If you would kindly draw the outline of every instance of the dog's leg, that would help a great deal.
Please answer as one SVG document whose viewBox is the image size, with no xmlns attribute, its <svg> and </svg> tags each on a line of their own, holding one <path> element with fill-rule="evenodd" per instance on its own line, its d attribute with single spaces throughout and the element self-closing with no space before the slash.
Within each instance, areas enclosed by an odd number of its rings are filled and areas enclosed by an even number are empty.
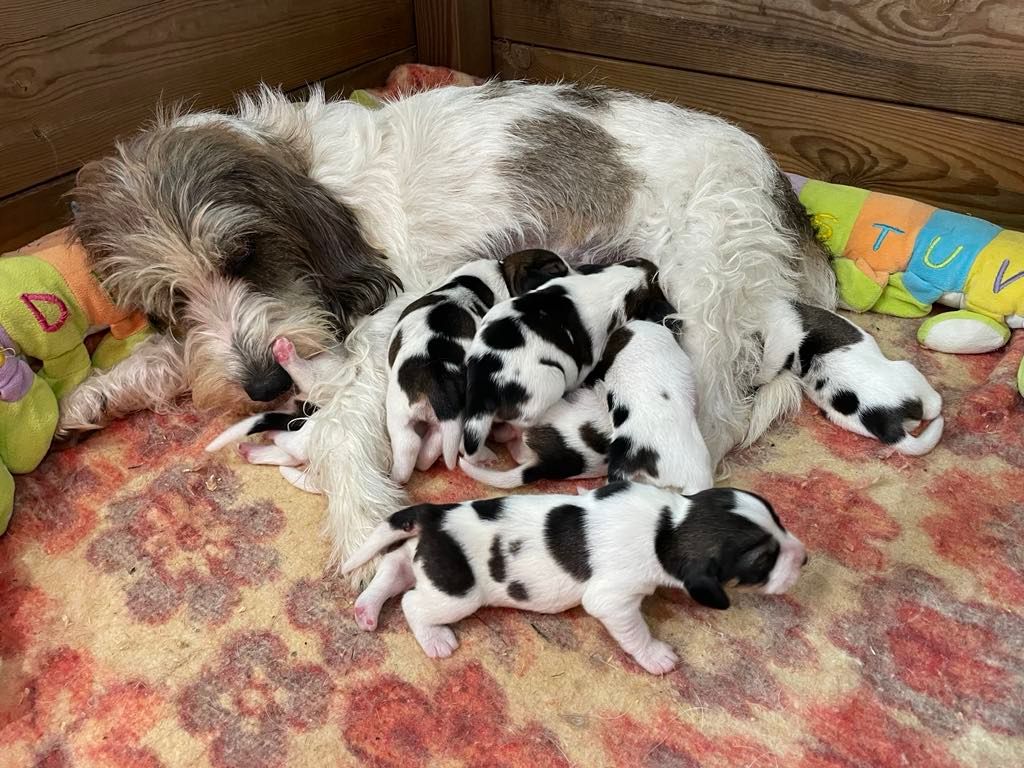
<svg viewBox="0 0 1024 768">
<path fill-rule="evenodd" d="M 424 584 L 419 584 L 413 589 L 405 593 L 402 602 L 403 613 L 417 640 L 428 657 L 433 658 L 445 658 L 451 655 L 458 646 L 458 641 L 453 631 L 448 625 L 456 622 L 474 613 L 480 606 L 480 601 L 475 598 L 472 591 L 468 596 L 456 598 L 443 594 L 430 587 L 424 588 Z"/>
<path fill-rule="evenodd" d="M 136 411 L 148 409 L 160 412 L 167 409 L 178 397 L 188 391 L 182 347 L 169 336 L 156 335 L 140 343 L 127 358 L 106 371 L 94 373 L 60 401 L 60 416 L 56 436 L 62 437 L 74 432 L 97 429 L 111 420 Z"/>
<path fill-rule="evenodd" d="M 309 477 L 308 472 L 305 468 L 299 468 L 281 465 L 279 469 L 280 474 L 292 485 L 298 489 L 308 493 L 319 495 L 323 493 L 321 489 L 316 486 Z"/>
<path fill-rule="evenodd" d="M 274 444 L 240 443 L 238 447 L 238 451 L 247 463 L 261 465 L 292 466 L 300 466 L 303 462 L 284 449 Z"/>
<path fill-rule="evenodd" d="M 670 645 L 653 638 L 640 610 L 643 595 L 620 596 L 614 592 L 614 587 L 602 588 L 590 584 L 582 599 L 583 608 L 592 616 L 599 619 L 619 645 L 636 660 L 639 665 L 652 674 L 665 674 L 671 671 L 678 661 L 678 657 Z"/>
<path fill-rule="evenodd" d="M 387 600 L 412 588 L 416 582 L 412 568 L 408 551 L 404 546 L 385 556 L 381 561 L 371 582 L 356 600 L 354 609 L 356 624 L 365 631 L 372 631 L 376 629 L 380 611 Z"/>
<path fill-rule="evenodd" d="M 419 453 L 416 460 L 416 469 L 422 472 L 430 469 L 441 455 L 442 451 L 442 432 L 439 426 L 435 424 L 431 424 L 420 445 Z"/>
</svg>

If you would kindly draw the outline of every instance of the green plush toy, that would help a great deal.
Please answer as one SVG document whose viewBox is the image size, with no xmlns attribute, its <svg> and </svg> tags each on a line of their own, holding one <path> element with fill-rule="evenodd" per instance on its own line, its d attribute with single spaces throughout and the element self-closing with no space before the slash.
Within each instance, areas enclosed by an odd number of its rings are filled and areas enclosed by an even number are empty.
<svg viewBox="0 0 1024 768">
<path fill-rule="evenodd" d="M 936 303 L 958 310 L 936 314 L 924 322 L 917 333 L 920 344 L 933 350 L 954 353 L 985 353 L 1005 346 L 1013 329 L 1024 327 L 1024 233 L 1003 229 L 989 222 L 904 198 L 790 175 L 795 190 L 815 221 L 820 235 L 831 249 L 841 304 L 857 312 L 873 311 L 903 317 L 925 317 Z M 1017 372 L 1017 388 L 1024 396 L 1024 360 Z"/>
<path fill-rule="evenodd" d="M 63 231 L 38 241 L 20 252 L 0 258 L 0 533 L 5 532 L 14 508 L 14 475 L 34 471 L 49 449 L 59 418 L 59 400 L 85 379 L 94 368 L 107 368 L 126 357 L 151 331 L 144 316 L 115 307 L 90 272 L 83 248 L 65 243 Z M 91 356 L 84 343 L 87 336 L 100 329 L 109 330 Z"/>
</svg>

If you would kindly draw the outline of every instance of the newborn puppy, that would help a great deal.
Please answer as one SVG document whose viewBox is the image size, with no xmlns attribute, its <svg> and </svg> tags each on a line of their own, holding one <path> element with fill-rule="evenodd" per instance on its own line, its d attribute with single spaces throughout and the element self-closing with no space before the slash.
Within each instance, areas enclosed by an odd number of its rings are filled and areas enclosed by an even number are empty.
<svg viewBox="0 0 1024 768">
<path fill-rule="evenodd" d="M 475 334 L 480 320 L 494 304 L 520 292 L 530 290 L 552 278 L 568 274 L 568 267 L 558 256 L 548 251 L 531 250 L 513 254 L 500 262 L 488 259 L 471 262 L 453 273 L 444 284 L 410 303 L 402 313 L 392 332 L 388 353 L 389 378 L 386 402 L 387 424 L 393 452 L 392 479 L 399 483 L 407 482 L 414 468 L 427 469 L 442 455 L 448 468 L 454 468 L 462 435 L 462 412 L 465 399 L 465 352 Z"/>
<path fill-rule="evenodd" d="M 618 644 L 646 670 L 657 675 L 669 672 L 678 659 L 670 646 L 653 638 L 640 611 L 641 599 L 660 586 L 683 588 L 700 604 L 723 610 L 731 604 L 722 585 L 734 584 L 755 587 L 768 594 L 782 593 L 793 585 L 806 558 L 804 544 L 787 532 L 768 503 L 756 495 L 734 489 L 710 489 L 689 497 L 644 484 L 614 483 L 581 496 L 518 496 L 444 505 L 421 504 L 398 511 L 376 528 L 362 547 L 342 567 L 346 574 L 390 547 L 371 583 L 356 602 L 356 621 L 362 629 L 374 629 L 381 606 L 388 598 L 410 589 L 402 599 L 403 612 L 418 642 L 429 657 L 447 657 L 458 645 L 449 626 L 484 606 L 502 606 L 547 613 L 561 612 L 580 604 L 603 623 Z"/>
<path fill-rule="evenodd" d="M 569 393 L 545 412 L 538 423 L 521 433 L 513 429 L 515 435 L 506 443 L 512 456 L 519 466 L 509 470 L 494 470 L 460 459 L 459 466 L 466 475 L 478 481 L 498 488 L 512 488 L 544 479 L 579 479 L 601 477 L 607 473 L 607 453 L 612 430 L 603 385 L 598 388 L 580 388 Z"/>
<path fill-rule="evenodd" d="M 561 399 L 566 392 L 576 389 L 590 373 L 604 349 L 608 336 L 630 319 L 644 313 L 652 301 L 664 298 L 657 284 L 655 264 L 640 258 L 613 264 L 582 267 L 577 274 L 552 280 L 541 288 L 495 306 L 487 313 L 469 349 L 463 450 L 468 460 L 475 463 L 495 420 L 506 421 L 521 429 L 538 423 L 546 411 Z"/>
<path fill-rule="evenodd" d="M 302 430 L 309 416 L 313 415 L 319 407 L 304 399 L 315 385 L 330 375 L 338 361 L 331 353 L 324 353 L 308 360 L 299 356 L 292 342 L 283 337 L 275 340 L 272 349 L 275 359 L 290 376 L 300 392 L 300 397 L 292 400 L 288 409 L 266 412 L 254 415 L 240 421 L 225 430 L 206 446 L 205 450 L 212 453 L 243 437 L 264 432 L 270 437 L 271 443 L 240 443 L 238 450 L 248 463 L 276 465 L 281 467 L 281 473 L 294 485 L 308 491 L 316 492 L 303 473 L 295 468 L 308 463 L 308 432 Z"/>
<path fill-rule="evenodd" d="M 906 455 L 922 455 L 932 450 L 941 438 L 944 422 L 940 414 L 943 399 L 910 362 L 888 360 L 871 336 L 841 316 L 814 306 L 780 300 L 770 313 L 771 323 L 765 334 L 765 348 L 761 374 L 754 382 L 758 385 L 765 384 L 781 373 L 790 372 L 800 379 L 805 393 L 832 422 L 852 432 L 877 439 Z M 922 419 L 932 421 L 918 437 L 909 433 L 920 425 Z"/>
<path fill-rule="evenodd" d="M 710 455 L 698 426 L 696 416 L 697 401 L 695 375 L 691 361 L 680 345 L 676 333 L 657 322 L 634 320 L 617 330 L 610 338 L 601 363 L 593 376 L 603 375 L 607 391 L 607 403 L 612 423 L 612 438 L 608 456 L 608 476 L 611 481 L 632 480 L 678 489 L 685 493 L 694 493 L 713 487 L 714 481 Z"/>
</svg>

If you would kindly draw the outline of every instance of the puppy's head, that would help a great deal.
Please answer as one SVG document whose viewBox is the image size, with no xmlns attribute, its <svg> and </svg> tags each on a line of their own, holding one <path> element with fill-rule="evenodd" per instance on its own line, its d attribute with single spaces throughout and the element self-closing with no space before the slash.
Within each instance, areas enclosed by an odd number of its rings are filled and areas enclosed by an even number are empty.
<svg viewBox="0 0 1024 768">
<path fill-rule="evenodd" d="M 501 263 L 502 274 L 511 296 L 515 297 L 536 289 L 553 279 L 569 275 L 569 268 L 565 261 L 553 252 L 541 249 L 531 249 L 517 252 L 505 257 Z"/>
<path fill-rule="evenodd" d="M 775 594 L 784 592 L 794 584 L 806 559 L 806 551 L 803 544 L 786 530 L 768 502 L 752 493 L 726 488 L 713 488 L 688 497 L 689 502 L 684 519 L 677 525 L 672 524 L 671 510 L 663 510 L 656 539 L 656 550 L 660 561 L 667 571 L 682 582 L 693 599 L 706 606 L 718 609 L 729 608 L 730 602 L 724 587 L 730 585 L 755 588 L 766 593 Z"/>
<path fill-rule="evenodd" d="M 274 399 L 292 383 L 271 355 L 272 342 L 287 335 L 306 356 L 335 343 L 357 318 L 381 307 L 398 283 L 382 255 L 366 242 L 353 212 L 311 176 L 313 150 L 307 109 L 269 90 L 242 102 L 239 115 L 169 115 L 130 141 L 118 145 L 115 155 L 85 165 L 72 194 L 76 205 L 74 231 L 87 250 L 94 271 L 118 304 L 143 310 L 155 321 L 184 337 L 194 398 L 201 405 Z"/>
</svg>

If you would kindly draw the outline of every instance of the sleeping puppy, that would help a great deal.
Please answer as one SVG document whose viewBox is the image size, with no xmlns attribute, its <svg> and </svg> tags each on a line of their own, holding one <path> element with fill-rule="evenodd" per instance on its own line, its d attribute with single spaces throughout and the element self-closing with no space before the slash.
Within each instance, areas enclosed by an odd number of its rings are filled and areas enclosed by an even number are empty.
<svg viewBox="0 0 1024 768">
<path fill-rule="evenodd" d="M 545 412 L 568 392 L 577 388 L 592 370 L 603 351 L 609 335 L 626 322 L 644 312 L 653 300 L 664 298 L 656 281 L 656 266 L 647 260 L 635 259 L 607 265 L 580 267 L 580 273 L 552 280 L 543 287 L 497 305 L 487 313 L 469 349 L 463 451 L 470 462 L 479 463 L 481 451 L 495 419 L 522 429 L 537 424 Z"/>
<path fill-rule="evenodd" d="M 272 350 L 275 360 L 285 369 L 300 392 L 300 397 L 292 399 L 288 408 L 256 414 L 240 421 L 225 430 L 206 446 L 206 452 L 216 452 L 235 440 L 265 432 L 270 439 L 269 443 L 240 443 L 237 449 L 248 463 L 278 465 L 284 477 L 299 488 L 312 492 L 319 492 L 308 481 L 304 473 L 296 468 L 308 464 L 308 431 L 302 430 L 308 418 L 319 409 L 316 405 L 304 399 L 315 385 L 331 374 L 339 360 L 328 352 L 309 359 L 300 357 L 291 341 L 283 337 L 275 340 Z"/>
<path fill-rule="evenodd" d="M 871 336 L 841 316 L 814 306 L 788 301 L 779 301 L 770 314 L 772 321 L 765 334 L 765 347 L 761 374 L 755 381 L 756 385 L 766 384 L 781 373 L 790 372 L 799 378 L 805 393 L 825 414 L 828 419 L 845 429 L 867 437 L 872 437 L 906 455 L 923 455 L 932 450 L 941 438 L 944 422 L 941 416 L 942 398 L 910 362 L 888 360 Z M 918 437 L 910 433 L 920 425 L 922 418 L 931 422 Z"/>
<path fill-rule="evenodd" d="M 498 302 L 540 286 L 548 280 L 568 274 L 568 267 L 556 254 L 541 250 L 529 250 L 510 255 L 500 262 L 488 259 L 471 262 L 450 275 L 444 284 L 413 301 L 403 311 L 392 332 L 388 354 L 389 379 L 386 402 L 387 424 L 393 455 L 391 478 L 398 483 L 407 482 L 414 468 L 428 469 L 442 454 L 449 469 L 454 468 L 462 435 L 462 413 L 465 400 L 465 356 L 481 318 Z"/>
<path fill-rule="evenodd" d="M 484 606 L 501 606 L 546 613 L 560 612 L 581 604 L 645 670 L 655 674 L 669 673 L 678 659 L 670 645 L 654 639 L 640 611 L 641 599 L 661 586 L 685 589 L 696 602 L 721 610 L 731 605 L 723 585 L 745 585 L 770 594 L 783 593 L 795 583 L 806 558 L 804 545 L 785 529 L 768 503 L 756 495 L 733 489 L 710 489 L 689 497 L 644 484 L 614 483 L 582 496 L 524 495 L 455 504 L 413 506 L 394 513 L 373 531 L 367 541 L 342 567 L 346 574 L 390 547 L 371 583 L 356 601 L 356 621 L 362 629 L 374 629 L 381 606 L 389 598 L 405 591 L 401 606 L 411 629 L 428 657 L 448 657 L 459 644 L 449 626 Z"/>
<path fill-rule="evenodd" d="M 494 470 L 460 459 L 459 466 L 466 475 L 473 479 L 498 488 L 512 488 L 544 479 L 555 480 L 603 477 L 607 472 L 607 455 L 611 434 L 611 424 L 603 384 L 597 388 L 580 388 L 569 393 L 544 413 L 539 422 L 520 433 L 509 425 L 498 425 L 507 429 L 511 439 L 506 443 L 513 458 L 519 465 L 509 470 Z M 500 429 L 494 428 L 491 437 L 500 440 Z"/>
<path fill-rule="evenodd" d="M 611 335 L 601 363 L 592 376 L 603 376 L 607 392 L 607 406 L 611 415 L 612 437 L 608 457 L 608 476 L 610 481 L 633 480 L 693 493 L 713 487 L 714 481 L 711 457 L 697 425 L 697 403 L 695 373 L 689 357 L 681 347 L 676 333 L 659 323 L 634 319 Z"/>
</svg>

